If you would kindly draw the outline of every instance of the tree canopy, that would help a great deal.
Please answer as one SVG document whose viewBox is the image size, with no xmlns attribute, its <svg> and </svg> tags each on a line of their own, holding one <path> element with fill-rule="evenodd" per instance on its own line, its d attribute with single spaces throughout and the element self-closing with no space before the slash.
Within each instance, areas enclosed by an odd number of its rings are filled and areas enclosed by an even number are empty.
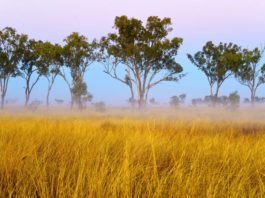
<svg viewBox="0 0 265 198">
<path fill-rule="evenodd" d="M 25 81 L 25 106 L 29 106 L 28 105 L 33 88 L 35 87 L 39 80 L 41 76 L 47 74 L 48 70 L 48 68 L 43 64 L 41 64 L 40 59 L 40 50 L 38 50 L 39 45 L 43 42 L 32 39 L 28 38 L 28 36 L 24 36 L 24 38 L 21 47 L 21 54 L 20 71 L 20 75 Z"/>
<path fill-rule="evenodd" d="M 40 67 L 44 67 L 46 71 L 43 71 L 43 76 L 47 79 L 48 83 L 48 87 L 46 99 L 46 105 L 49 106 L 49 99 L 50 93 L 54 84 L 55 80 L 58 75 L 61 75 L 61 68 L 62 68 L 64 64 L 62 52 L 63 52 L 63 48 L 58 44 L 53 44 L 47 41 L 45 42 L 41 42 L 37 43 L 36 48 L 37 54 L 38 52 L 39 57 L 36 64 Z"/>
<path fill-rule="evenodd" d="M 86 84 L 84 78 L 85 73 L 90 65 L 96 60 L 96 56 L 94 52 L 97 45 L 93 40 L 90 44 L 86 37 L 76 32 L 74 32 L 65 39 L 64 40 L 65 44 L 63 50 L 64 64 L 69 68 L 72 80 L 71 84 L 64 73 L 61 73 L 64 79 L 67 83 L 70 90 L 72 99 L 71 106 L 73 107 L 75 101 L 78 105 L 81 109 L 83 105 L 81 104 L 82 100 L 81 97 L 87 97 L 88 93 Z"/>
<path fill-rule="evenodd" d="M 11 77 L 16 77 L 20 73 L 18 68 L 18 64 L 21 58 L 20 48 L 21 46 L 21 41 L 23 40 L 23 36 L 19 35 L 16 31 L 16 30 L 10 27 L 7 27 L 0 31 L 0 86 L 1 104 L 1 108 L 4 108 L 5 98 L 7 92 L 9 81 Z"/>
<path fill-rule="evenodd" d="M 242 62 L 235 75 L 238 80 L 242 85 L 247 86 L 251 93 L 250 99 L 253 104 L 255 102 L 256 94 L 258 87 L 265 83 L 265 64 L 262 65 L 261 61 L 263 52 L 264 52 L 264 49 L 254 48 L 256 49 L 251 50 L 247 49 L 243 49 L 241 53 L 242 55 Z"/>
<path fill-rule="evenodd" d="M 242 60 L 241 58 L 240 49 L 241 49 L 238 45 L 231 43 L 222 43 L 222 42 L 216 45 L 211 41 L 209 41 L 203 46 L 202 51 L 199 51 L 193 55 L 189 54 L 187 55 L 189 60 L 200 70 L 206 75 L 208 82 L 210 86 L 210 96 L 218 97 L 219 92 L 220 88 L 224 81 L 233 75 L 237 71 L 240 66 Z M 212 92 L 215 86 L 215 93 Z"/>
<path fill-rule="evenodd" d="M 145 104 L 148 98 L 149 90 L 158 84 L 165 81 L 178 81 L 184 74 L 180 74 L 183 70 L 180 64 L 176 62 L 175 58 L 183 41 L 181 38 L 175 37 L 171 39 L 167 35 L 172 31 L 170 18 L 159 19 L 161 18 L 154 16 L 149 17 L 144 25 L 142 21 L 134 18 L 128 18 L 127 16 L 115 17 L 114 27 L 116 32 L 108 34 L 107 36 L 102 38 L 100 43 L 101 51 L 100 61 L 104 63 L 106 73 L 112 77 L 129 86 L 133 97 L 135 90 L 137 91 L 139 107 Z M 117 70 L 123 68 L 125 74 L 122 76 L 118 75 Z M 162 75 L 162 70 L 165 74 Z"/>
<path fill-rule="evenodd" d="M 52 43 L 49 41 L 36 40 L 25 34 L 20 34 L 14 29 L 8 26 L 0 31 L 0 86 L 1 108 L 4 107 L 9 82 L 12 77 L 21 77 L 25 83 L 24 87 L 25 91 L 25 106 L 29 106 L 28 105 L 32 91 L 42 77 L 46 78 L 48 85 L 46 97 L 46 105 L 49 106 L 50 94 L 54 84 L 58 76 L 62 77 L 66 83 L 71 96 L 71 107 L 77 105 L 80 109 L 84 108 L 85 103 L 91 101 L 93 97 L 88 90 L 88 86 L 86 82 L 85 75 L 91 65 L 96 62 L 104 65 L 103 72 L 112 78 L 126 85 L 129 90 L 131 95 L 127 101 L 133 106 L 138 103 L 140 108 L 146 105 L 148 101 L 156 105 L 154 98 L 149 100 L 150 90 L 163 82 L 177 82 L 186 75 L 183 71 L 183 67 L 177 62 L 178 53 L 183 43 L 183 39 L 170 34 L 173 30 L 170 18 L 160 18 L 156 16 L 150 16 L 144 21 L 136 18 L 132 18 L 125 16 L 117 16 L 114 21 L 113 31 L 97 40 L 95 39 L 89 41 L 87 37 L 77 32 L 72 33 L 64 39 L 61 45 Z M 186 54 L 191 63 L 206 76 L 210 87 L 210 94 L 205 97 L 205 101 L 210 105 L 220 103 L 227 103 L 228 97 L 224 96 L 218 97 L 221 87 L 227 79 L 233 76 L 237 79 L 239 83 L 245 86 L 250 90 L 251 94 L 250 98 L 253 104 L 255 100 L 265 101 L 265 98 L 261 98 L 256 96 L 257 89 L 265 82 L 265 65 L 262 61 L 264 48 L 255 48 L 251 50 L 240 46 L 231 42 L 227 43 L 220 42 L 216 44 L 209 40 L 201 49 L 193 54 Z M 176 95 L 171 98 L 174 102 L 184 103 L 186 95 L 184 94 L 178 96 Z M 56 101 L 63 101 L 59 99 Z"/>
</svg>

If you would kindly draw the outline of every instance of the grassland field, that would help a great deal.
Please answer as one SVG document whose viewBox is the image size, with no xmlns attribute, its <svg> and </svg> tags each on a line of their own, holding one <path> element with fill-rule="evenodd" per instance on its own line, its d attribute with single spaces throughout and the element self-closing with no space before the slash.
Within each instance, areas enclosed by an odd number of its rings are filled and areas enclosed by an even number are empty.
<svg viewBox="0 0 265 198">
<path fill-rule="evenodd" d="M 216 108 L 212 109 L 201 109 L 181 108 L 176 110 L 168 109 L 147 109 L 143 111 L 124 109 L 109 109 L 105 112 L 98 112 L 88 109 L 82 112 L 59 109 L 49 110 L 41 109 L 35 112 L 12 108 L 0 112 L 0 197 L 37 197 L 46 198 L 118 197 L 223 197 L 265 197 L 265 108 L 248 108 L 231 111 Z"/>
</svg>

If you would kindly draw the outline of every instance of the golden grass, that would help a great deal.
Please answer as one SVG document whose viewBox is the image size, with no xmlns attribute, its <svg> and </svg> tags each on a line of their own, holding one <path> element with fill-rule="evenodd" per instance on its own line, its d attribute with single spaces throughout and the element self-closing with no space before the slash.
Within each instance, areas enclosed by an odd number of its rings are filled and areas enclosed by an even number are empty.
<svg viewBox="0 0 265 198">
<path fill-rule="evenodd" d="M 67 117 L 61 118 L 57 117 L 37 116 L 18 117 L 2 116 L 0 120 L 0 197 L 102 197 L 254 197 L 265 197 L 265 125 L 261 123 L 257 124 L 237 121 L 230 122 L 226 121 L 188 121 L 148 118 L 103 118 Z"/>
</svg>

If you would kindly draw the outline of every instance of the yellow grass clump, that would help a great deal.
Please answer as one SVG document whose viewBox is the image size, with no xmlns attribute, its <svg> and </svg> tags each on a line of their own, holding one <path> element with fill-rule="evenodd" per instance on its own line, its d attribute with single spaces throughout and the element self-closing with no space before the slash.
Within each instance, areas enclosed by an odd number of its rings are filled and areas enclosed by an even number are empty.
<svg viewBox="0 0 265 198">
<path fill-rule="evenodd" d="M 225 121 L 197 121 L 142 118 L 93 118 L 77 117 L 65 118 L 42 116 L 22 116 L 18 117 L 2 116 L 0 120 L 0 197 L 71 197 L 75 198 L 86 197 L 234 197 L 265 197 L 265 126 L 261 123 L 251 123 L 236 121 L 231 122 Z"/>
</svg>

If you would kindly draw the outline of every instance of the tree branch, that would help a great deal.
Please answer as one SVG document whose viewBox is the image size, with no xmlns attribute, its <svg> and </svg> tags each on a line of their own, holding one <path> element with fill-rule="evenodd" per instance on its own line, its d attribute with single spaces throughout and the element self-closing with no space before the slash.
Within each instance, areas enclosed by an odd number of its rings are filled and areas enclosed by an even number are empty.
<svg viewBox="0 0 265 198">
<path fill-rule="evenodd" d="M 34 82 L 31 86 L 29 90 L 29 93 L 31 93 L 33 88 L 39 80 L 41 76 L 40 73 Z"/>
<path fill-rule="evenodd" d="M 158 80 L 153 83 L 152 84 L 150 80 L 149 88 L 148 86 L 149 89 L 164 81 L 176 81 L 186 75 L 184 74 L 181 75 L 181 73 L 178 77 L 178 78 L 177 80 L 177 77 L 173 77 L 173 76 L 175 73 L 176 72 L 172 73 L 171 73 L 165 76 L 159 80 Z"/>
</svg>

